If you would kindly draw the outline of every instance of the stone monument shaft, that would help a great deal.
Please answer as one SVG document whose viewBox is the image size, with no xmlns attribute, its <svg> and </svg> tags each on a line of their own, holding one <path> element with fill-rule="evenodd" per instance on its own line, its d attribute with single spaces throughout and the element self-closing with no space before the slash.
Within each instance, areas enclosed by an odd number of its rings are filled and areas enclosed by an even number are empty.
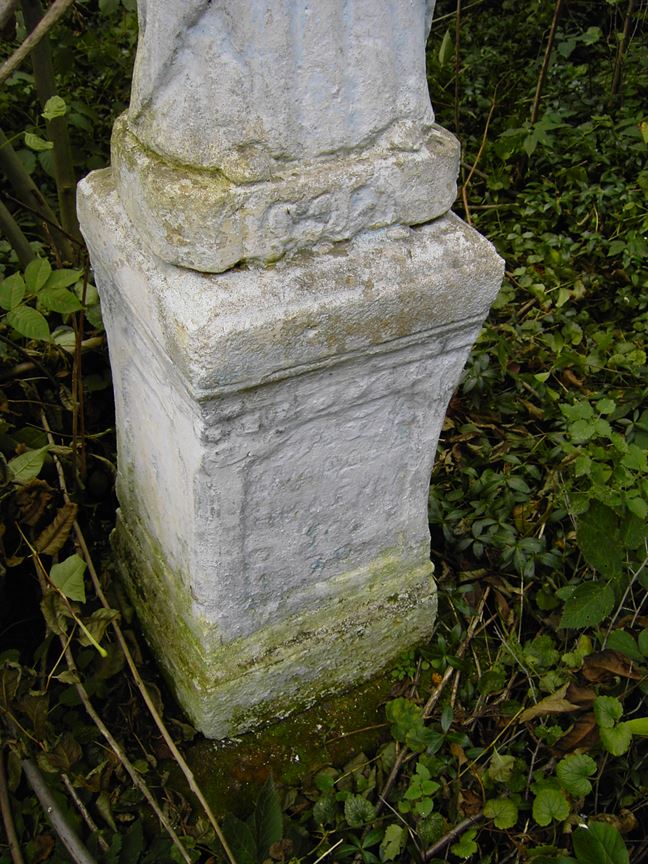
<svg viewBox="0 0 648 864">
<path fill-rule="evenodd" d="M 485 240 L 448 211 L 456 193 L 458 142 L 435 123 L 425 79 L 425 44 L 434 4 L 428 0 L 139 0 L 140 34 L 130 110 L 114 124 L 111 169 L 92 173 L 78 187 L 81 220 L 101 294 L 114 378 L 118 436 L 118 519 L 114 537 L 115 554 L 146 634 L 184 708 L 204 734 L 220 738 L 277 718 L 367 677 L 432 632 L 436 608 L 426 508 L 432 462 L 446 406 L 502 277 L 502 263 Z"/>
</svg>

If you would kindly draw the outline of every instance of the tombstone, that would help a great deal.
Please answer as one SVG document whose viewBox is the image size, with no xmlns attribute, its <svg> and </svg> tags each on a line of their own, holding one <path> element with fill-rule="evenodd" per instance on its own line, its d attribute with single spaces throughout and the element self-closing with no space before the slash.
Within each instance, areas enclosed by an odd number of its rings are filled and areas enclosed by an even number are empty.
<svg viewBox="0 0 648 864">
<path fill-rule="evenodd" d="M 434 3 L 429 0 L 289 0 L 139 0 L 140 35 L 130 108 L 114 125 L 111 169 L 91 173 L 79 186 L 79 211 L 102 300 L 114 379 L 118 441 L 118 516 L 113 542 L 117 562 L 145 632 L 180 702 L 198 729 L 211 738 L 231 736 L 280 717 L 375 675 L 400 653 L 432 635 L 436 610 L 426 504 L 434 453 L 449 398 L 501 281 L 502 263 L 489 243 L 449 211 L 455 196 L 460 146 L 435 122 L 426 86 L 425 45 Z"/>
</svg>

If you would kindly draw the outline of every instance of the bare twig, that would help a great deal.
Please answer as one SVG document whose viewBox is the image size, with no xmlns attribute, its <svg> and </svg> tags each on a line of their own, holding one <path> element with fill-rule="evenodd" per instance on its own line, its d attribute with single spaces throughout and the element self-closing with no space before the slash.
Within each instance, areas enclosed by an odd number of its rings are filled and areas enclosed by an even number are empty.
<svg viewBox="0 0 648 864">
<path fill-rule="evenodd" d="M 231 864 L 237 864 L 236 859 L 211 808 L 186 761 L 180 752 L 157 709 L 138 670 L 121 628 L 116 621 L 112 620 L 111 625 L 138 689 L 159 731 L 186 779 L 191 790 L 196 796 L 205 813 Z M 76 539 L 87 565 L 97 596 L 104 608 L 111 609 L 102 589 L 100 580 L 93 562 L 79 522 L 75 522 L 74 527 Z M 70 500 L 62 467 L 59 460 L 55 457 L 60 486 L 66 501 Z M 51 444 L 54 440 L 47 419 L 42 412 L 41 419 Z"/>
<path fill-rule="evenodd" d="M 562 0 L 556 0 L 552 22 L 548 36 L 542 65 L 536 86 L 530 119 L 531 125 L 535 124 L 538 118 L 541 99 L 548 70 L 559 18 L 561 12 Z"/>
<path fill-rule="evenodd" d="M 1 200 L 0 203 L 0 229 L 5 235 L 10 245 L 16 252 L 20 266 L 24 269 L 30 261 L 36 257 L 31 247 L 27 238 L 9 210 Z"/>
<path fill-rule="evenodd" d="M 382 810 L 382 800 L 386 798 L 398 775 L 402 766 L 406 759 L 409 751 L 407 747 L 403 746 L 400 751 L 380 793 L 378 802 L 376 806 L 376 814 Z M 456 655 L 460 660 L 465 653 L 480 623 L 486 601 L 491 589 L 487 587 L 483 594 L 476 612 L 471 621 L 465 638 L 459 647 Z M 451 666 L 447 667 L 441 681 L 427 701 L 423 709 L 423 718 L 428 719 L 441 696 L 445 687 L 456 670 Z"/>
<path fill-rule="evenodd" d="M 615 64 L 611 89 L 611 98 L 617 97 L 621 86 L 623 66 L 630 37 L 631 22 L 636 0 L 628 0 L 628 5 L 625 17 L 623 32 L 621 40 L 619 43 Z"/>
<path fill-rule="evenodd" d="M 20 850 L 19 844 L 15 829 L 10 803 L 7 784 L 4 757 L 4 749 L 0 747 L 0 805 L 9 851 L 14 864 L 24 864 L 24 859 Z"/>
<path fill-rule="evenodd" d="M 432 846 L 427 849 L 423 854 L 423 860 L 426 861 L 435 856 L 458 838 L 462 834 L 472 826 L 484 818 L 482 811 L 468 818 L 467 818 L 457 825 L 449 832 Z"/>
<path fill-rule="evenodd" d="M 47 817 L 75 864 L 96 864 L 96 860 L 91 855 L 71 827 L 52 794 L 35 762 L 30 759 L 22 759 L 22 767 L 25 775 Z"/>
<path fill-rule="evenodd" d="M 36 28 L 26 38 L 23 42 L 3 64 L 0 68 L 0 85 L 22 64 L 34 47 L 39 43 L 74 2 L 74 0 L 55 0 Z"/>
<path fill-rule="evenodd" d="M 109 845 L 102 835 L 97 825 L 78 794 L 67 774 L 62 773 L 62 779 L 68 793 L 74 802 L 86 824 L 95 837 L 102 850 L 106 852 L 110 849 Z"/>
<path fill-rule="evenodd" d="M 0 31 L 7 25 L 10 19 L 14 14 L 19 0 L 0 0 Z"/>
</svg>

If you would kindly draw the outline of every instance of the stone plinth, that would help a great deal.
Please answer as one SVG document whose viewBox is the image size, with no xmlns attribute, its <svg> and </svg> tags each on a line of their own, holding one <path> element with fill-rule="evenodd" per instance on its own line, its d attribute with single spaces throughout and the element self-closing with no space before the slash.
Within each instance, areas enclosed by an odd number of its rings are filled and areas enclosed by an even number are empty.
<svg viewBox="0 0 648 864">
<path fill-rule="evenodd" d="M 119 516 L 115 536 L 116 555 L 144 629 L 182 704 L 203 733 L 218 738 L 252 728 L 373 675 L 401 652 L 432 634 L 436 608 L 426 507 L 434 451 L 449 398 L 502 277 L 502 263 L 490 245 L 448 211 L 455 197 L 460 148 L 453 136 L 435 124 L 425 77 L 425 47 L 434 1 L 420 0 L 139 0 L 140 35 L 130 110 L 114 124 L 111 170 L 94 173 L 79 186 L 79 212 L 101 295 L 113 369 L 117 415 Z"/>
<path fill-rule="evenodd" d="M 144 628 L 180 700 L 199 729 L 211 737 L 232 735 L 371 676 L 399 653 L 432 633 L 436 605 L 430 560 L 426 502 L 433 457 L 448 400 L 502 277 L 502 263 L 485 240 L 451 214 L 418 228 L 390 227 L 287 256 L 270 267 L 236 268 L 220 275 L 199 273 L 160 261 L 139 237 L 118 196 L 110 170 L 94 173 L 80 185 L 79 210 L 101 292 L 114 376 L 119 448 L 117 554 Z"/>
</svg>

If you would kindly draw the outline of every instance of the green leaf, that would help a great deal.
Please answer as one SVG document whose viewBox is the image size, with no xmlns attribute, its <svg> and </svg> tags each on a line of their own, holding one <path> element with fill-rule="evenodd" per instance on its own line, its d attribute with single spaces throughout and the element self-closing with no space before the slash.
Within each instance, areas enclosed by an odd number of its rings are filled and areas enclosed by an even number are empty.
<svg viewBox="0 0 648 864">
<path fill-rule="evenodd" d="M 648 717 L 644 717 L 634 718 L 625 722 L 623 725 L 634 735 L 638 735 L 644 737 L 648 736 Z"/>
<path fill-rule="evenodd" d="M 532 810 L 533 818 L 538 825 L 545 827 L 549 825 L 553 820 L 564 821 L 568 816 L 570 811 L 570 807 L 564 792 L 561 790 L 550 788 L 542 788 L 535 797 Z"/>
<path fill-rule="evenodd" d="M 268 857 L 270 847 L 281 840 L 283 836 L 283 814 L 278 794 L 271 775 L 270 775 L 260 791 L 255 810 L 255 816 L 258 856 L 262 860 Z"/>
<path fill-rule="evenodd" d="M 611 632 L 607 640 L 606 647 L 608 649 L 620 652 L 631 659 L 639 663 L 643 662 L 643 656 L 637 645 L 632 635 L 624 630 L 618 629 Z"/>
<path fill-rule="evenodd" d="M 379 849 L 380 860 L 386 862 L 395 860 L 399 855 L 405 844 L 407 837 L 405 829 L 401 825 L 391 824 L 387 828 Z"/>
<path fill-rule="evenodd" d="M 25 131 L 24 138 L 26 146 L 37 152 L 41 152 L 53 149 L 53 143 L 42 138 L 32 133 L 26 132 Z"/>
<path fill-rule="evenodd" d="M 619 521 L 614 511 L 597 501 L 592 501 L 588 511 L 578 518 L 576 539 L 579 547 L 588 563 L 604 576 L 608 578 L 614 578 L 622 573 L 623 565 L 623 549 L 619 532 Z"/>
<path fill-rule="evenodd" d="M 56 95 L 51 97 L 46 101 L 42 115 L 48 121 L 65 115 L 67 111 L 67 107 L 65 101 L 59 96 Z"/>
<path fill-rule="evenodd" d="M 595 761 L 590 757 L 584 754 L 572 754 L 559 761 L 556 767 L 556 774 L 562 786 L 566 792 L 576 798 L 583 798 L 591 792 L 592 786 L 587 778 L 595 773 L 597 769 Z"/>
<path fill-rule="evenodd" d="M 25 272 L 25 282 L 30 293 L 36 294 L 44 287 L 52 272 L 50 263 L 46 259 L 40 258 L 36 258 L 27 265 Z"/>
<path fill-rule="evenodd" d="M 588 582 L 578 585 L 571 596 L 566 601 L 560 621 L 559 628 L 584 628 L 596 625 L 606 618 L 612 611 L 615 601 L 614 592 L 610 584 L 599 582 Z"/>
<path fill-rule="evenodd" d="M 444 34 L 438 53 L 438 61 L 440 66 L 443 67 L 453 54 L 453 41 L 449 28 Z"/>
<path fill-rule="evenodd" d="M 594 702 L 594 712 L 597 723 L 600 728 L 613 728 L 621 718 L 623 713 L 623 706 L 618 698 L 610 696 L 597 696 Z"/>
<path fill-rule="evenodd" d="M 39 301 L 47 310 L 63 313 L 69 313 L 78 311 L 82 309 L 82 305 L 74 293 L 64 288 L 53 288 L 45 287 L 39 295 Z"/>
<path fill-rule="evenodd" d="M 258 858 L 255 838 L 249 825 L 231 814 L 227 814 L 222 821 L 222 828 L 228 843 L 238 864 L 258 864 Z"/>
<path fill-rule="evenodd" d="M 2 281 L 0 285 L 0 306 L 6 310 L 10 310 L 19 305 L 24 296 L 26 288 L 22 275 L 19 273 L 15 273 Z"/>
<path fill-rule="evenodd" d="M 52 566 L 50 573 L 50 580 L 54 586 L 58 588 L 68 599 L 81 602 L 85 602 L 85 590 L 83 577 L 86 568 L 86 564 L 80 556 L 75 553 L 60 563 Z"/>
<path fill-rule="evenodd" d="M 43 465 L 49 448 L 49 444 L 44 447 L 26 452 L 15 457 L 9 461 L 8 466 L 12 481 L 18 483 L 26 483 L 38 476 Z"/>
<path fill-rule="evenodd" d="M 479 850 L 475 840 L 477 833 L 477 829 L 469 829 L 461 836 L 460 840 L 450 847 L 451 852 L 458 857 L 463 858 L 468 858 Z"/>
<path fill-rule="evenodd" d="M 578 827 L 573 834 L 573 847 L 579 864 L 629 864 L 629 855 L 619 831 L 613 826 L 603 822 L 597 822 L 591 821 L 588 828 Z"/>
<path fill-rule="evenodd" d="M 359 795 L 350 795 L 346 800 L 344 806 L 345 817 L 348 824 L 351 828 L 358 828 L 371 821 L 375 818 L 375 808 L 368 800 Z"/>
<path fill-rule="evenodd" d="M 630 748 L 632 741 L 632 733 L 626 722 L 619 724 L 612 728 L 599 728 L 599 733 L 602 744 L 608 752 L 615 756 L 620 756 L 626 753 Z"/>
<path fill-rule="evenodd" d="M 59 269 L 51 272 L 44 286 L 45 289 L 51 289 L 68 288 L 78 282 L 82 276 L 82 271 L 69 269 Z"/>
<path fill-rule="evenodd" d="M 500 755 L 498 751 L 494 749 L 493 754 L 490 760 L 487 772 L 490 779 L 496 782 L 502 783 L 506 783 L 511 779 L 515 764 L 515 757 L 509 754 L 504 755 Z"/>
<path fill-rule="evenodd" d="M 50 338 L 50 333 L 47 321 L 41 313 L 29 306 L 19 305 L 7 313 L 6 320 L 9 325 L 21 335 L 29 339 L 48 341 Z"/>
<path fill-rule="evenodd" d="M 487 801 L 484 807 L 484 815 L 488 818 L 493 819 L 495 826 L 500 829 L 507 829 L 512 827 L 516 824 L 518 816 L 518 808 L 516 804 L 508 798 L 501 797 L 496 799 L 491 799 Z"/>
</svg>

